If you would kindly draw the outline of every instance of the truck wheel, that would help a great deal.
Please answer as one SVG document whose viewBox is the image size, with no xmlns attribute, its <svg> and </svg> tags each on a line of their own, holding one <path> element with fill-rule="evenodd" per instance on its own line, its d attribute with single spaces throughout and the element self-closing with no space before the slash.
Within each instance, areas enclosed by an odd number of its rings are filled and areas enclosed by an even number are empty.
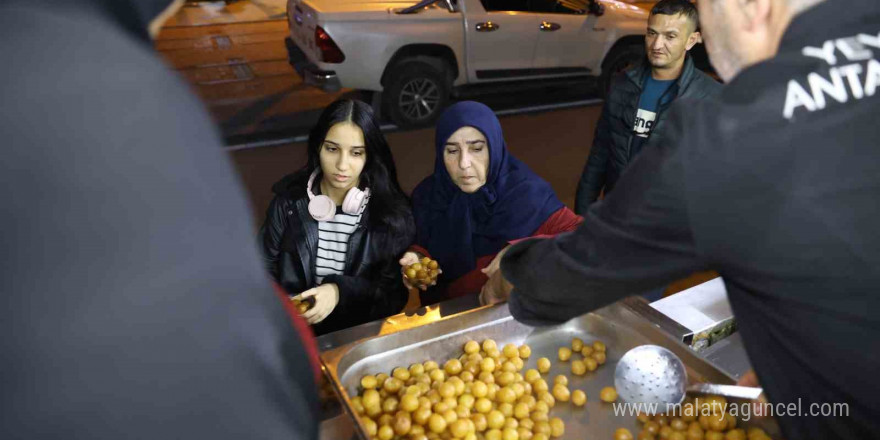
<svg viewBox="0 0 880 440">
<path fill-rule="evenodd" d="M 640 44 L 630 44 L 616 49 L 608 56 L 603 64 L 599 90 L 603 97 L 607 95 L 614 77 L 637 64 L 646 58 L 644 45 Z"/>
<path fill-rule="evenodd" d="M 448 103 L 450 86 L 451 82 L 444 63 L 440 60 L 425 57 L 424 61 L 418 60 L 406 61 L 394 67 L 394 73 L 388 84 L 386 96 L 386 102 L 392 122 L 401 127 L 414 127 L 423 126 L 433 123 Z"/>
</svg>

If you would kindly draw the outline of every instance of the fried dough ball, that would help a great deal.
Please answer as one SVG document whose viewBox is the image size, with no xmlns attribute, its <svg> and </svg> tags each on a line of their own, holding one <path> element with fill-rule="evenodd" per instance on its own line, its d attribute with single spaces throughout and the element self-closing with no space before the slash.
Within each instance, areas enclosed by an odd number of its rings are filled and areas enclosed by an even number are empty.
<svg viewBox="0 0 880 440">
<path fill-rule="evenodd" d="M 624 428 L 618 428 L 614 433 L 614 440 L 633 440 L 634 438 L 632 434 L 628 429 Z"/>
<path fill-rule="evenodd" d="M 369 418 L 363 418 L 361 420 L 366 431 L 368 435 L 372 437 L 377 435 L 378 430 L 378 426 L 375 421 Z"/>
<path fill-rule="evenodd" d="M 513 403 L 516 399 L 516 393 L 512 388 L 505 386 L 499 390 L 496 394 L 496 400 L 501 403 Z"/>
<path fill-rule="evenodd" d="M 652 434 L 646 431 L 640 431 L 638 435 L 636 437 L 637 440 L 654 440 L 656 439 L 655 435 Z"/>
<path fill-rule="evenodd" d="M 571 392 L 571 400 L 573 404 L 579 407 L 583 407 L 586 403 L 587 399 L 585 392 L 581 390 L 577 389 Z"/>
<path fill-rule="evenodd" d="M 360 415 L 364 414 L 365 410 L 365 409 L 362 403 L 362 399 L 360 395 L 355 397 L 351 399 L 352 406 L 355 411 L 356 414 Z"/>
<path fill-rule="evenodd" d="M 673 418 L 670 422 L 670 426 L 673 430 L 678 431 L 686 431 L 688 428 L 688 424 L 679 418 Z"/>
<path fill-rule="evenodd" d="M 484 358 L 481 363 L 481 371 L 490 373 L 494 372 L 496 368 L 496 364 L 494 358 L 488 357 L 489 358 Z"/>
<path fill-rule="evenodd" d="M 419 401 L 418 396 L 412 393 L 406 393 L 400 400 L 399 407 L 403 410 L 411 413 L 412 412 L 419 408 Z"/>
<path fill-rule="evenodd" d="M 607 403 L 611 403 L 617 400 L 617 393 L 615 388 L 611 387 L 606 387 L 601 389 L 600 394 L 600 400 Z"/>
<path fill-rule="evenodd" d="M 451 359 L 444 364 L 444 370 L 447 375 L 453 376 L 459 374 L 462 370 L 462 364 L 460 360 L 456 359 Z"/>
<path fill-rule="evenodd" d="M 399 367 L 392 370 L 392 377 L 393 377 L 403 382 L 405 382 L 411 378 L 411 374 L 407 368 Z"/>
<path fill-rule="evenodd" d="M 492 410 L 486 415 L 487 421 L 487 425 L 489 429 L 499 429 L 503 427 L 505 419 L 503 414 L 498 410 Z"/>
<path fill-rule="evenodd" d="M 480 349 L 480 344 L 475 341 L 471 340 L 464 344 L 463 349 L 465 353 L 470 354 L 479 353 Z"/>
<path fill-rule="evenodd" d="M 485 339 L 482 344 L 482 348 L 484 352 L 488 353 L 493 350 L 497 350 L 497 344 L 494 340 L 490 339 Z"/>
<path fill-rule="evenodd" d="M 361 400 L 363 405 L 365 409 L 369 409 L 371 407 L 377 407 L 381 405 L 379 393 L 374 389 L 369 389 L 364 392 Z"/>
<path fill-rule="evenodd" d="M 510 372 L 495 372 L 495 383 L 501 387 L 505 387 L 510 385 L 514 382 L 515 378 L 514 373 Z"/>
<path fill-rule="evenodd" d="M 412 420 L 419 425 L 423 426 L 428 423 L 430 418 L 433 413 L 431 412 L 430 408 L 420 407 L 412 414 Z"/>
<path fill-rule="evenodd" d="M 519 402 L 514 407 L 514 416 L 518 419 L 527 419 L 530 414 L 530 410 L 528 404 L 523 402 Z"/>
<path fill-rule="evenodd" d="M 556 383 L 553 388 L 552 393 L 555 399 L 562 402 L 566 402 L 570 400 L 570 395 L 571 397 L 570 391 L 566 386 L 560 383 Z"/>
<path fill-rule="evenodd" d="M 568 347 L 560 347 L 558 350 L 558 356 L 559 360 L 564 362 L 569 360 L 570 359 L 572 354 L 572 350 Z"/>
<path fill-rule="evenodd" d="M 386 399 L 382 402 L 382 410 L 387 414 L 391 414 L 396 413 L 399 405 L 399 400 L 395 397 L 391 396 Z"/>
<path fill-rule="evenodd" d="M 361 386 L 364 390 L 371 389 L 375 389 L 378 385 L 378 381 L 374 375 L 367 375 L 362 378 L 360 382 Z"/>
<path fill-rule="evenodd" d="M 469 431 L 469 426 L 466 419 L 457 420 L 449 426 L 449 430 L 454 438 L 464 438 Z"/>
<path fill-rule="evenodd" d="M 588 358 L 584 358 L 583 362 L 585 366 L 587 371 L 592 372 L 598 369 L 599 363 L 592 357 L 586 357 Z"/>
<path fill-rule="evenodd" d="M 565 426 L 563 421 L 559 417 L 555 417 L 550 420 L 551 436 L 554 438 L 558 438 L 564 435 L 565 430 Z"/>
<path fill-rule="evenodd" d="M 446 376 L 444 370 L 442 370 L 438 368 L 438 369 L 431 370 L 429 374 L 430 379 L 434 382 L 442 382 L 445 380 Z"/>
<path fill-rule="evenodd" d="M 395 433 L 400 436 L 408 434 L 410 431 L 412 426 L 412 422 L 409 413 L 403 412 L 399 412 L 395 415 L 392 427 Z"/>
<path fill-rule="evenodd" d="M 534 382 L 541 379 L 541 376 L 537 369 L 530 369 L 528 370 L 527 370 L 524 376 L 525 381 L 529 383 L 530 384 L 534 384 Z"/>
<path fill-rule="evenodd" d="M 445 430 L 447 426 L 447 423 L 445 418 L 439 414 L 432 414 L 428 421 L 428 426 L 431 432 L 439 434 Z"/>
<path fill-rule="evenodd" d="M 381 440 L 391 440 L 394 436 L 394 432 L 391 426 L 387 425 L 383 425 L 378 429 L 377 437 Z"/>
<path fill-rule="evenodd" d="M 492 403 L 488 398 L 483 397 L 476 400 L 474 404 L 474 408 L 478 413 L 487 414 L 492 410 Z"/>
<path fill-rule="evenodd" d="M 434 361 L 427 361 L 423 364 L 425 372 L 429 373 L 434 370 L 438 369 L 439 367 L 438 363 Z"/>
<path fill-rule="evenodd" d="M 543 357 L 537 360 L 537 368 L 540 373 L 546 374 L 550 370 L 551 364 L 550 360 L 545 357 Z"/>
<path fill-rule="evenodd" d="M 505 345 L 504 346 L 502 350 L 503 355 L 508 358 L 512 358 L 519 357 L 519 351 L 516 345 L 512 344 L 513 343 L 509 343 Z"/>
<path fill-rule="evenodd" d="M 545 402 L 549 408 L 553 408 L 555 405 L 555 397 L 549 392 L 542 392 L 538 394 L 538 399 Z"/>
<path fill-rule="evenodd" d="M 533 390 L 533 391 L 539 395 L 543 392 L 545 392 L 549 391 L 549 386 L 545 379 L 540 379 L 536 381 L 536 382 L 532 384 Z"/>
</svg>

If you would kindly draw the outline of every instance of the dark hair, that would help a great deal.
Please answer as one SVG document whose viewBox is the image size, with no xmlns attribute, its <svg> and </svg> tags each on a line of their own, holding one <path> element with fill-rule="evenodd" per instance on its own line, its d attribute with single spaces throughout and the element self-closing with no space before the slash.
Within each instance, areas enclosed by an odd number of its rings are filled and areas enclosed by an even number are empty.
<svg viewBox="0 0 880 440">
<path fill-rule="evenodd" d="M 414 221 L 408 198 L 399 185 L 396 168 L 391 151 L 370 106 L 358 100 L 340 99 L 327 106 L 310 132 L 308 140 L 307 162 L 304 168 L 298 172 L 295 180 L 305 186 L 310 175 L 314 170 L 320 168 L 320 151 L 330 127 L 342 122 L 351 122 L 363 131 L 366 150 L 366 161 L 360 176 L 359 188 L 369 187 L 371 192 L 369 204 L 369 227 L 383 229 L 392 237 L 398 239 L 411 239 L 415 233 Z M 386 243 L 389 253 L 401 252 L 412 243 Z"/>
<path fill-rule="evenodd" d="M 698 32 L 699 28 L 699 20 L 698 11 L 695 5 L 689 0 L 661 0 L 653 6 L 650 12 L 651 17 L 658 14 L 665 15 L 671 15 L 673 16 L 682 14 L 694 25 L 693 29 Z"/>
</svg>

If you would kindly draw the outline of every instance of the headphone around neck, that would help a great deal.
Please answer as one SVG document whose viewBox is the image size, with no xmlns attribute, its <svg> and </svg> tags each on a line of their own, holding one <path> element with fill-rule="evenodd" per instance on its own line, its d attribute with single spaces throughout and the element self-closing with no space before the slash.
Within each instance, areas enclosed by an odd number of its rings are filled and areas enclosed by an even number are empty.
<svg viewBox="0 0 880 440">
<path fill-rule="evenodd" d="M 310 200 L 308 207 L 308 211 L 313 218 L 318 221 L 327 221 L 332 220 L 336 213 L 336 204 L 331 198 L 325 195 L 315 195 L 312 190 L 313 185 L 320 169 L 316 169 L 310 176 L 307 186 L 307 194 Z M 362 192 L 359 188 L 354 187 L 347 192 L 342 205 L 342 211 L 347 214 L 352 215 L 360 214 L 365 207 L 369 199 L 370 189 L 366 188 Z"/>
</svg>

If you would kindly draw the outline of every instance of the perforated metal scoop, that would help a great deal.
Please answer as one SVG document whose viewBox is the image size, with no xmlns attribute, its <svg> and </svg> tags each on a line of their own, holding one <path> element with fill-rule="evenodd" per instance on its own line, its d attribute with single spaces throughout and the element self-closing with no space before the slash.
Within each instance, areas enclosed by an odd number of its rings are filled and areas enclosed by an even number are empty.
<svg viewBox="0 0 880 440">
<path fill-rule="evenodd" d="M 614 381 L 618 395 L 625 403 L 642 403 L 647 405 L 656 404 L 661 406 L 680 404 L 688 392 L 719 395 L 732 398 L 757 399 L 763 391 L 759 388 L 700 383 L 687 386 L 687 373 L 683 363 L 674 353 L 663 347 L 651 345 L 644 345 L 632 349 L 625 354 L 617 364 Z"/>
</svg>

